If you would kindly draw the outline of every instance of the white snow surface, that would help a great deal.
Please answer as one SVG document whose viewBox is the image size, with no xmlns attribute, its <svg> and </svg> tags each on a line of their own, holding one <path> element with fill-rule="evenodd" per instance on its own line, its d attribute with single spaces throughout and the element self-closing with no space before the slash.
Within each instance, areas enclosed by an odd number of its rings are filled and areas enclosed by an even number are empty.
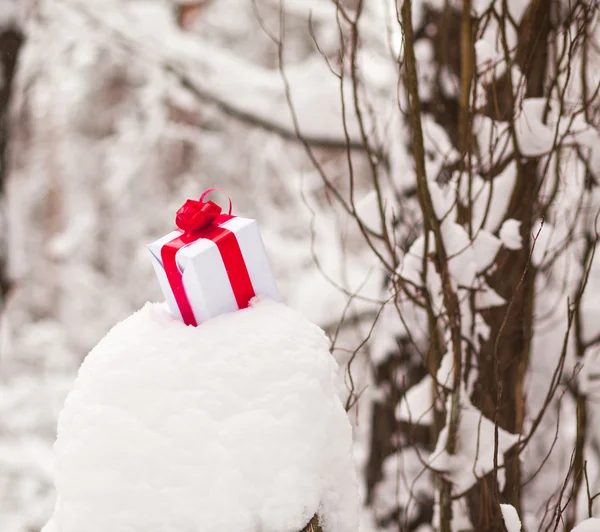
<svg viewBox="0 0 600 532">
<path fill-rule="evenodd" d="M 329 352 L 329 341 L 321 329 L 284 305 L 268 300 L 255 300 L 249 309 L 217 317 L 197 327 L 189 327 L 172 317 L 164 304 L 148 304 L 112 329 L 86 357 L 59 419 L 57 440 L 55 445 L 57 501 L 54 513 L 43 532 L 116 532 L 226 531 L 297 532 L 318 512 L 325 532 L 342 532 L 358 530 L 358 489 L 351 448 L 351 427 L 336 390 L 337 365 Z"/>
<path fill-rule="evenodd" d="M 542 155 L 551 151 L 555 143 L 555 131 L 542 122 L 542 119 L 546 102 L 545 98 L 528 98 L 523 101 L 521 111 L 515 120 L 515 130 L 521 154 L 526 157 L 536 157 Z"/>
<path fill-rule="evenodd" d="M 396 409 L 396 419 L 403 422 L 425 425 L 429 425 L 433 423 L 434 399 L 434 387 L 435 382 L 431 375 L 427 374 L 422 380 L 408 389 Z"/>
<path fill-rule="evenodd" d="M 523 244 L 520 229 L 521 222 L 514 219 L 506 219 L 503 223 L 499 232 L 499 236 L 502 243 L 506 248 L 513 250 L 521 249 Z"/>
<path fill-rule="evenodd" d="M 522 525 L 516 510 L 512 505 L 508 504 L 500 504 L 501 511 L 502 513 L 505 526 L 508 532 L 521 532 Z"/>
<path fill-rule="evenodd" d="M 15 0 L 0 0 L 0 29 L 4 29 L 4 28 L 18 23 L 19 16 L 19 3 Z M 1 84 L 1 75 L 0 77 L 0 86 Z"/>
<path fill-rule="evenodd" d="M 430 458 L 428 464 L 435 470 L 443 472 L 445 476 L 453 485 L 453 493 L 457 494 L 466 492 L 476 484 L 477 480 L 494 469 L 494 423 L 487 418 L 464 397 L 460 397 L 462 403 L 457 439 L 457 446 L 455 454 L 449 455 L 445 450 L 448 434 L 448 425 L 444 427 L 440 433 L 435 449 Z M 505 478 L 503 469 L 504 455 L 519 439 L 519 435 L 510 433 L 499 428 L 498 441 L 498 483 L 502 490 Z M 450 412 L 449 402 L 446 409 Z"/>
<path fill-rule="evenodd" d="M 571 532 L 596 532 L 600 531 L 600 518 L 591 518 L 584 521 L 574 528 Z"/>
<path fill-rule="evenodd" d="M 493 77 L 498 78 L 502 76 L 506 70 L 506 61 L 503 55 L 498 52 L 490 43 L 481 39 L 474 44 L 475 49 L 477 68 L 478 73 L 488 74 L 489 78 Z M 491 80 L 486 78 L 486 82 L 491 82 Z"/>
</svg>

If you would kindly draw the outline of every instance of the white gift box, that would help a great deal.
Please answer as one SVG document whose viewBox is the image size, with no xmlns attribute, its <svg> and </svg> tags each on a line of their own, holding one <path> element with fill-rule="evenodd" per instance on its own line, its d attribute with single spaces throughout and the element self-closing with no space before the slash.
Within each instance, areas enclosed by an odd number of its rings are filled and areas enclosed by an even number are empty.
<svg viewBox="0 0 600 532">
<path fill-rule="evenodd" d="M 209 239 L 201 237 L 178 250 L 175 259 L 182 276 L 183 286 L 195 318 L 198 324 L 218 315 L 238 310 L 238 306 L 224 262 L 216 243 Z M 267 296 L 276 301 L 281 301 L 256 221 L 252 219 L 234 217 L 217 225 L 232 232 L 238 243 L 255 294 Z M 164 267 L 161 252 L 164 245 L 182 235 L 182 231 L 174 231 L 146 246 L 152 255 L 152 262 L 169 309 L 174 316 L 183 319 Z"/>
</svg>

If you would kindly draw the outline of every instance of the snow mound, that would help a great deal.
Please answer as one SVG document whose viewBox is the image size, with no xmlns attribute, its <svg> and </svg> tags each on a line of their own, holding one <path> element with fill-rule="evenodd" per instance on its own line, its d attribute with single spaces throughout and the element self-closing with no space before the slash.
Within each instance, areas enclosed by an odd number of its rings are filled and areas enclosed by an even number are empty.
<svg viewBox="0 0 600 532">
<path fill-rule="evenodd" d="M 325 532 L 357 531 L 357 482 L 351 451 L 351 427 L 335 388 L 337 366 L 329 351 L 329 342 L 321 329 L 282 304 L 267 300 L 255 300 L 249 309 L 217 317 L 197 327 L 188 327 L 170 316 L 164 304 L 149 304 L 113 328 L 85 359 L 59 419 L 57 440 L 55 445 L 57 501 L 54 514 L 44 531 L 67 532 L 209 532 L 213 531 L 266 532 L 299 532 L 318 511 Z"/>
<path fill-rule="evenodd" d="M 571 532 L 596 532 L 600 531 L 600 519 L 596 518 L 591 518 L 584 521 L 574 528 Z"/>
</svg>

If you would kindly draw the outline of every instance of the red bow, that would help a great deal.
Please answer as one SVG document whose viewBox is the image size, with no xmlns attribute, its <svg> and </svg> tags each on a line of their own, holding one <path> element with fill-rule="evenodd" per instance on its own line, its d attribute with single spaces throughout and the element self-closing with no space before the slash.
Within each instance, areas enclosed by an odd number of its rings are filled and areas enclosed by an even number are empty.
<svg viewBox="0 0 600 532">
<path fill-rule="evenodd" d="M 176 218 L 176 223 L 178 227 L 186 233 L 191 234 L 199 232 L 215 221 L 221 212 L 221 207 L 212 201 L 200 201 L 188 199 L 181 208 L 177 211 Z"/>
</svg>

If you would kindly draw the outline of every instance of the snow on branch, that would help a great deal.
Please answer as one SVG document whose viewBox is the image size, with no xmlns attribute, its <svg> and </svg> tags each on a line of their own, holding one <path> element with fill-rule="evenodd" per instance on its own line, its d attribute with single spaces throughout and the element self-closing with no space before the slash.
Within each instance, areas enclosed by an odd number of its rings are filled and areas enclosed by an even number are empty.
<svg viewBox="0 0 600 532">
<path fill-rule="evenodd" d="M 464 494 L 476 484 L 477 480 L 494 470 L 494 423 L 487 418 L 464 397 L 461 406 L 461 413 L 457 436 L 457 446 L 455 454 L 451 455 L 445 449 L 448 433 L 447 426 L 441 432 L 436 447 L 429 461 L 429 466 L 435 470 L 441 471 L 452 483 L 454 494 Z M 519 441 L 519 435 L 510 433 L 500 428 L 499 432 L 498 455 L 498 465 L 501 469 L 504 463 L 504 454 Z M 498 473 L 499 482 L 502 490 L 504 483 L 504 470 L 500 469 Z"/>
<path fill-rule="evenodd" d="M 145 6 L 140 12 L 133 13 L 133 6 L 126 13 L 122 6 L 116 7 L 109 4 L 90 4 L 75 0 L 60 0 L 64 16 L 80 26 L 82 20 L 95 31 L 108 36 L 130 52 L 170 73 L 179 84 L 200 100 L 214 104 L 222 111 L 233 118 L 293 140 L 303 140 L 317 147 L 364 149 L 355 112 L 347 107 L 345 113 L 346 132 L 342 118 L 342 90 L 346 101 L 351 101 L 352 91 L 350 80 L 342 83 L 330 70 L 324 59 L 319 56 L 309 58 L 302 63 L 284 67 L 289 86 L 284 83 L 281 71 L 261 67 L 239 57 L 196 36 L 181 31 L 162 8 Z M 291 101 L 294 113 L 290 108 Z"/>
</svg>

